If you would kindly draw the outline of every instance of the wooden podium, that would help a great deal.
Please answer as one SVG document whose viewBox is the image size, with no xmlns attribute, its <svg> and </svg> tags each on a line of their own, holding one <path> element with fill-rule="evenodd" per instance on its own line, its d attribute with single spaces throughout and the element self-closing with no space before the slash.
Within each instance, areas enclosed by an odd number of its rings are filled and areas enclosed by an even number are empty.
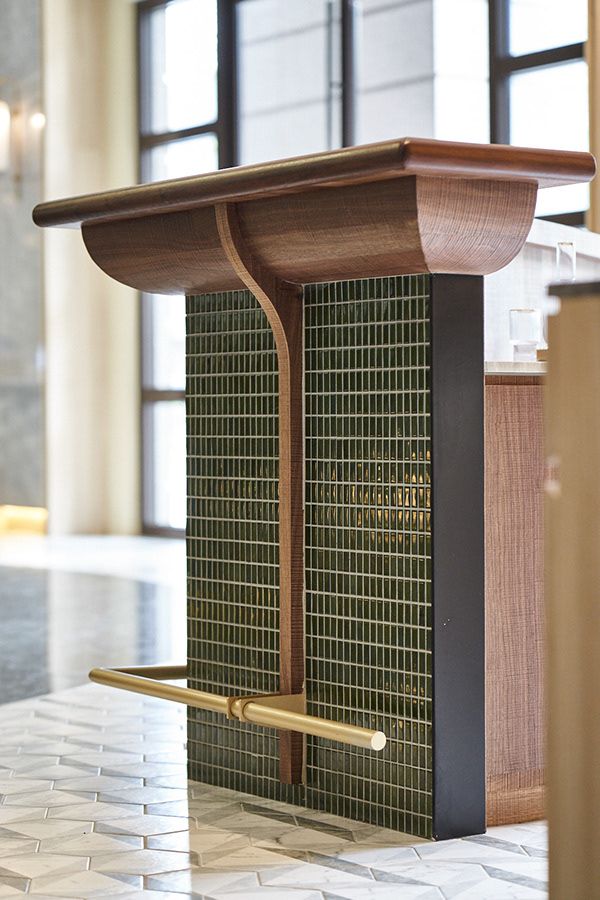
<svg viewBox="0 0 600 900">
<path fill-rule="evenodd" d="M 590 154 L 403 139 L 43 204 L 33 212 L 38 225 L 80 225 L 88 253 L 108 275 L 142 291 L 187 295 L 188 684 L 193 696 L 162 685 L 159 695 L 189 701 L 189 777 L 314 807 L 428 837 L 442 838 L 483 832 L 486 824 L 486 759 L 502 759 L 495 746 L 511 728 L 494 714 L 486 736 L 484 641 L 484 507 L 483 276 L 510 263 L 528 237 L 539 188 L 592 179 L 596 166 Z M 528 747 L 523 748 L 523 778 L 510 776 L 502 805 L 502 773 L 494 772 L 494 805 L 507 820 L 518 818 L 528 782 Z M 159 692 L 158 684 L 131 670 L 95 678 L 130 689 Z M 173 669 L 143 673 L 173 678 Z"/>
</svg>

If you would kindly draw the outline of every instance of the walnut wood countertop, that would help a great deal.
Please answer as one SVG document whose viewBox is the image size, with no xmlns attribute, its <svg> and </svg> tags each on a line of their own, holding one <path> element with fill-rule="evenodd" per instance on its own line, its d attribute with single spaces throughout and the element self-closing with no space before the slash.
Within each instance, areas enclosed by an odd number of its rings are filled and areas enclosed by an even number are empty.
<svg viewBox="0 0 600 900">
<path fill-rule="evenodd" d="M 416 175 L 456 178 L 532 181 L 540 188 L 590 181 L 596 172 L 595 159 L 588 153 L 440 141 L 408 137 L 360 146 L 228 169 L 196 176 L 147 184 L 39 204 L 33 211 L 33 219 L 38 226 L 76 225 L 86 221 L 146 215 L 153 213 L 190 209 L 222 202 L 235 202 L 294 193 L 318 187 L 339 187 Z"/>
<path fill-rule="evenodd" d="M 509 263 L 522 247 L 533 221 L 538 188 L 590 181 L 596 172 L 595 158 L 585 153 L 405 138 L 232 169 L 165 182 L 154 183 L 39 204 L 32 215 L 39 226 L 81 226 L 87 250 L 99 266 L 113 278 L 140 290 L 156 293 L 200 293 L 244 287 L 222 243 L 217 221 L 234 212 L 241 242 L 254 263 L 281 281 L 297 284 L 379 276 L 433 272 L 482 275 L 495 271 Z"/>
</svg>

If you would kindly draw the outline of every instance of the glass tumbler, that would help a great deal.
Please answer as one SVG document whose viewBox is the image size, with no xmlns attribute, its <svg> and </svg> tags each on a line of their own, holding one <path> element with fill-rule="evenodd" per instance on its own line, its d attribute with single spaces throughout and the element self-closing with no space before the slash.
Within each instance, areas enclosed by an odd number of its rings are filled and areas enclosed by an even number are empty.
<svg viewBox="0 0 600 900">
<path fill-rule="evenodd" d="M 509 310 L 509 330 L 510 340 L 513 347 L 513 359 L 517 362 L 537 362 L 537 349 L 544 341 L 542 313 L 540 309 L 530 308 L 517 308 Z"/>
</svg>

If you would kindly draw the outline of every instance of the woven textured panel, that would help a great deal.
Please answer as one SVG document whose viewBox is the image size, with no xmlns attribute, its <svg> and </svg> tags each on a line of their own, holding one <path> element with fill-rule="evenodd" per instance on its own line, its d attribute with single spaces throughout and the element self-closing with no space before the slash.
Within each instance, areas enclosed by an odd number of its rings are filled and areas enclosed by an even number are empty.
<svg viewBox="0 0 600 900">
<path fill-rule="evenodd" d="M 429 366 L 429 276 L 404 276 L 305 288 L 306 397 L 306 616 L 308 712 L 384 730 L 390 740 L 381 755 L 307 738 L 307 789 L 281 786 L 277 779 L 277 741 L 268 730 L 231 722 L 209 713 L 190 709 L 189 734 L 190 777 L 271 797 L 277 797 L 424 836 L 431 834 L 431 575 Z M 191 686 L 224 694 L 275 691 L 278 683 L 277 428 L 277 364 L 270 327 L 254 298 L 244 291 L 188 298 L 188 487 L 189 661 Z"/>
</svg>

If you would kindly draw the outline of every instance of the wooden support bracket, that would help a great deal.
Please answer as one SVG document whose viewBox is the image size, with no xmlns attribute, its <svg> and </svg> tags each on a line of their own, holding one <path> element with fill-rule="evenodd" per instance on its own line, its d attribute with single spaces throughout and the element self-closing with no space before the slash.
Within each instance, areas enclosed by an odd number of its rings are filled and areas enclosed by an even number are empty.
<svg viewBox="0 0 600 900">
<path fill-rule="evenodd" d="M 222 247 L 237 275 L 256 298 L 266 315 L 274 335 L 278 361 L 279 399 L 279 498 L 280 686 L 281 694 L 301 694 L 304 689 L 304 398 L 303 371 L 303 300 L 300 286 L 282 281 L 271 274 L 249 251 L 242 235 L 236 205 L 223 203 L 215 205 L 216 222 Z M 303 734 L 284 730 L 280 734 L 280 780 L 284 783 L 300 783 L 302 779 L 304 752 Z"/>
</svg>

